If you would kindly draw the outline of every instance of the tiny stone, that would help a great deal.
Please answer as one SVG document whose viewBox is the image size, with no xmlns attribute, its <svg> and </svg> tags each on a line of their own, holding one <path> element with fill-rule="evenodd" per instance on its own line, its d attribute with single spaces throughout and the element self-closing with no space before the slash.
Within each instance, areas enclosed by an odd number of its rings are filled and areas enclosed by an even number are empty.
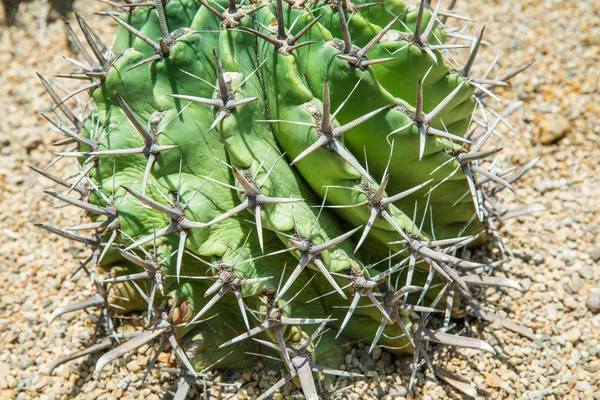
<svg viewBox="0 0 600 400">
<path fill-rule="evenodd" d="M 581 330 L 576 327 L 569 330 L 562 335 L 563 338 L 567 341 L 572 342 L 572 343 L 580 340 L 581 338 Z"/>
<path fill-rule="evenodd" d="M 572 374 L 570 370 L 567 370 L 561 377 L 561 382 L 564 383 L 569 383 L 572 379 Z"/>
<path fill-rule="evenodd" d="M 592 340 L 592 341 L 589 345 L 588 351 L 591 356 L 597 357 L 600 352 L 600 345 L 599 345 L 597 340 Z"/>
<path fill-rule="evenodd" d="M 345 363 L 347 364 L 351 364 L 352 360 L 352 354 L 350 353 L 345 356 Z"/>
<path fill-rule="evenodd" d="M 148 350 L 149 349 L 149 345 L 148 344 L 144 344 L 138 348 L 137 353 L 141 355 L 145 354 Z"/>
<path fill-rule="evenodd" d="M 585 280 L 590 281 L 592 280 L 594 276 L 592 268 L 587 267 L 583 267 L 578 271 L 580 276 Z"/>
<path fill-rule="evenodd" d="M 8 389 L 12 389 L 16 387 L 18 383 L 15 377 L 14 377 L 10 375 L 6 377 L 6 380 Z"/>
<path fill-rule="evenodd" d="M 378 360 L 381 356 L 382 352 L 382 349 L 379 347 L 377 347 L 373 349 L 372 353 L 372 357 L 374 360 Z"/>
<path fill-rule="evenodd" d="M 25 370 L 31 366 L 32 366 L 34 362 L 33 361 L 30 357 L 26 356 L 20 358 L 17 364 L 17 366 L 23 370 Z"/>
<path fill-rule="evenodd" d="M 547 304 L 546 307 L 546 314 L 549 316 L 554 316 L 558 313 L 557 306 L 554 304 Z"/>
<path fill-rule="evenodd" d="M 360 362 L 362 365 L 365 371 L 369 370 L 373 370 L 375 368 L 376 364 L 372 357 L 368 354 L 363 354 L 360 358 Z"/>
<path fill-rule="evenodd" d="M 570 293 L 575 294 L 579 293 L 583 286 L 583 282 L 579 275 L 577 274 L 578 275 L 573 275 L 566 286 L 566 288 Z"/>
<path fill-rule="evenodd" d="M 574 365 L 575 365 L 579 364 L 581 360 L 581 356 L 580 352 L 576 349 L 573 349 L 571 352 L 571 360 Z M 568 362 L 569 365 L 571 365 L 571 362 Z"/>
<path fill-rule="evenodd" d="M 22 332 L 18 334 L 18 338 L 17 339 L 18 343 L 23 343 L 27 340 L 28 336 L 28 332 Z"/>
<path fill-rule="evenodd" d="M 595 248 L 591 250 L 589 254 L 593 261 L 597 262 L 600 261 L 600 247 L 595 247 Z"/>
<path fill-rule="evenodd" d="M 570 296 L 566 298 L 565 299 L 563 302 L 564 305 L 571 309 L 576 309 L 578 305 L 578 303 L 575 299 L 574 297 Z"/>
<path fill-rule="evenodd" d="M 252 380 L 252 373 L 248 371 L 242 373 L 242 379 L 246 382 L 251 382 Z"/>
<path fill-rule="evenodd" d="M 550 116 L 546 116 L 539 124 L 539 140 L 542 144 L 547 145 L 554 143 L 566 136 L 569 129 L 569 121 L 565 117 L 558 114 Z"/>
<path fill-rule="evenodd" d="M 372 370 L 368 370 L 363 374 L 366 376 L 372 378 L 374 378 L 378 376 L 378 373 L 376 371 Z"/>
<path fill-rule="evenodd" d="M 543 392 L 539 390 L 534 390 L 536 391 L 532 391 L 527 394 L 527 399 L 532 400 L 541 400 L 544 398 L 544 394 Z"/>
<path fill-rule="evenodd" d="M 391 353 L 387 352 L 383 352 L 383 353 L 381 356 L 381 361 L 383 361 L 384 365 L 387 367 L 391 365 L 392 365 L 392 357 Z"/>
<path fill-rule="evenodd" d="M 129 384 L 129 380 L 127 379 L 122 379 L 117 385 L 117 390 L 123 390 L 127 388 Z M 115 393 L 115 396 L 119 397 L 121 396 L 117 396 Z"/>
<path fill-rule="evenodd" d="M 8 333 L 5 339 L 5 343 L 14 343 L 16 340 L 17 342 L 18 334 L 14 332 L 8 332 Z"/>
<path fill-rule="evenodd" d="M 397 385 L 390 385 L 388 393 L 392 396 L 404 396 L 407 394 L 407 390 L 405 387 Z"/>
<path fill-rule="evenodd" d="M 386 393 L 385 389 L 380 385 L 377 385 L 374 389 L 373 391 L 377 398 L 382 398 Z"/>
<path fill-rule="evenodd" d="M 541 265 L 545 260 L 542 254 L 538 253 L 536 253 L 533 258 L 533 260 L 536 265 Z"/>
<path fill-rule="evenodd" d="M 137 360 L 133 360 L 129 362 L 126 364 L 128 370 L 132 372 L 137 372 L 141 370 L 142 369 L 138 363 Z"/>
<path fill-rule="evenodd" d="M 591 386 L 588 382 L 582 381 L 576 383 L 575 389 L 581 392 L 587 392 L 592 390 Z"/>
<path fill-rule="evenodd" d="M 587 297 L 586 301 L 586 305 L 589 310 L 593 313 L 596 314 L 600 312 L 600 291 L 598 290 L 592 290 Z"/>
<path fill-rule="evenodd" d="M 485 382 L 487 386 L 496 388 L 500 386 L 499 382 L 497 378 L 494 374 L 488 373 L 486 373 L 485 376 Z"/>
<path fill-rule="evenodd" d="M 43 388 L 48 384 L 48 380 L 45 378 L 43 378 L 41 379 L 33 385 L 33 390 L 35 391 L 39 391 Z"/>
</svg>

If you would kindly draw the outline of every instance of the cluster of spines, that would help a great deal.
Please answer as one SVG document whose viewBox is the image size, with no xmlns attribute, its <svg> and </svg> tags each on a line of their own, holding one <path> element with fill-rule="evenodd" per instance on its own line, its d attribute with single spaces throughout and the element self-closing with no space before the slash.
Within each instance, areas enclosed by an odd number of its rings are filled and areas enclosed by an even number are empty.
<svg viewBox="0 0 600 400">
<path fill-rule="evenodd" d="M 228 165 L 240 186 L 228 186 L 245 198 L 238 206 L 208 222 L 189 221 L 179 194 L 166 206 L 147 196 L 148 177 L 159 153 L 174 149 L 178 146 L 159 146 L 156 125 L 148 130 L 119 95 L 115 94 L 123 114 L 143 139 L 144 145 L 138 148 L 115 150 L 99 150 L 101 134 L 91 138 L 82 136 L 83 123 L 89 116 L 78 117 L 64 103 L 76 94 L 102 85 L 108 71 L 119 56 L 111 53 L 78 14 L 77 19 L 93 57 L 68 25 L 68 31 L 88 65 L 72 60 L 79 72 L 61 76 L 91 81 L 75 91 L 61 98 L 45 79 L 41 78 L 61 114 L 58 121 L 46 117 L 66 138 L 60 145 L 77 143 L 77 151 L 57 153 L 59 157 L 86 157 L 80 174 L 71 183 L 53 176 L 46 170 L 36 170 L 68 189 L 67 194 L 48 192 L 59 200 L 106 219 L 66 230 L 40 225 L 52 232 L 87 245 L 93 249 L 90 271 L 84 263 L 82 267 L 91 277 L 99 293 L 83 303 L 56 309 L 52 319 L 67 312 L 94 307 L 102 307 L 105 324 L 115 341 L 121 339 L 114 329 L 108 307 L 119 307 L 109 301 L 109 284 L 126 281 L 132 282 L 139 294 L 148 304 L 148 318 L 154 321 L 150 327 L 101 357 L 97 365 L 98 372 L 109 362 L 156 338 L 161 337 L 160 351 L 169 341 L 186 370 L 182 371 L 181 392 L 188 388 L 191 381 L 205 377 L 204 372 L 196 372 L 177 341 L 175 329 L 198 321 L 220 298 L 230 291 L 236 294 L 247 332 L 222 345 L 229 345 L 267 330 L 275 336 L 276 344 L 263 341 L 263 345 L 278 350 L 290 372 L 262 397 L 267 396 L 298 375 L 307 399 L 317 395 L 311 376 L 313 371 L 348 376 L 354 375 L 321 367 L 308 360 L 307 350 L 331 319 L 286 317 L 282 305 L 277 303 L 308 264 L 314 264 L 342 297 L 344 288 L 353 287 L 354 295 L 339 331 L 339 337 L 362 296 L 367 297 L 382 315 L 382 321 L 372 341 L 371 350 L 375 347 L 388 323 L 397 323 L 414 348 L 415 360 L 411 382 L 411 386 L 421 357 L 433 368 L 423 344 L 430 342 L 495 351 L 481 340 L 448 334 L 453 297 L 457 293 L 471 301 L 477 315 L 486 320 L 496 320 L 508 328 L 531 336 L 530 332 L 479 308 L 469 291 L 469 285 L 520 287 L 512 281 L 478 274 L 458 274 L 453 267 L 484 270 L 491 266 L 461 260 L 455 256 L 456 251 L 475 240 L 475 235 L 445 240 L 424 240 L 420 229 L 404 230 L 387 211 L 387 205 L 426 186 L 428 182 L 389 198 L 384 195 L 389 175 L 384 173 L 381 184 L 377 185 L 360 163 L 338 140 L 345 132 L 388 108 L 387 106 L 374 110 L 345 125 L 334 127 L 327 77 L 324 81 L 317 140 L 292 160 L 291 166 L 322 146 L 336 153 L 358 171 L 369 190 L 363 188 L 367 201 L 354 206 L 369 205 L 370 213 L 356 250 L 360 248 L 376 218 L 381 217 L 399 234 L 409 256 L 393 266 L 389 256 L 390 268 L 370 278 L 366 267 L 345 274 L 329 271 L 319 258 L 320 253 L 337 245 L 359 230 L 360 226 L 324 243 L 313 244 L 310 237 L 287 237 L 291 247 L 300 253 L 300 261 L 284 285 L 280 283 L 270 300 L 266 300 L 261 325 L 250 329 L 240 287 L 260 283 L 272 278 L 240 279 L 233 274 L 233 268 L 210 264 L 210 270 L 218 271 L 213 278 L 216 282 L 204 295 L 217 294 L 188 322 L 178 325 L 177 308 L 170 304 L 162 309 L 155 306 L 154 298 L 157 288 L 164 297 L 163 281 L 168 278 L 179 280 L 188 230 L 206 228 L 247 209 L 254 211 L 261 251 L 263 247 L 261 210 L 266 204 L 295 203 L 302 199 L 268 197 L 261 193 L 260 184 L 233 165 Z M 145 272 L 96 281 L 96 269 L 116 240 L 121 228 L 115 199 L 108 199 L 88 176 L 101 156 L 143 154 L 147 159 L 140 192 L 122 185 L 125 192 L 147 206 L 170 218 L 169 225 L 118 250 L 125 259 L 142 268 Z M 470 150 L 451 149 L 451 159 L 465 175 L 476 210 L 475 217 L 489 224 L 490 233 L 497 237 L 496 223 L 508 218 L 523 214 L 523 210 L 504 212 L 499 210 L 495 196 L 534 166 L 535 160 L 519 169 L 480 168 L 477 161 L 495 155 L 500 149 L 482 150 L 483 145 L 510 110 L 497 114 L 496 122 L 475 121 L 485 127 L 482 134 L 475 131 L 466 139 L 430 126 L 431 122 L 461 89 L 462 83 L 427 114 L 423 110 L 423 80 L 419 79 L 412 122 L 420 134 L 419 159 L 423 158 L 427 135 L 436 135 L 465 143 L 476 142 Z M 347 2 L 334 2 L 342 32 L 344 46 L 338 57 L 361 70 L 393 58 L 367 59 L 367 53 L 401 17 L 396 17 L 366 45 L 357 49 L 352 44 L 345 13 L 348 8 L 358 8 Z M 223 74 L 217 55 L 213 53 L 217 82 L 215 100 L 179 94 L 172 97 L 215 107 L 216 117 L 209 130 L 215 129 L 234 109 L 259 99 L 255 97 L 236 99 Z M 315 18 L 295 36 L 286 31 L 283 16 L 283 1 L 276 1 L 277 32 L 272 35 L 248 27 L 243 29 L 270 44 L 278 53 L 286 55 L 315 42 L 310 41 L 298 43 L 299 39 L 321 19 L 324 13 Z M 117 22 L 152 48 L 155 54 L 133 65 L 132 69 L 167 58 L 176 40 L 168 28 L 162 3 L 151 4 L 156 9 L 162 38 L 156 42 L 122 20 L 115 18 Z M 146 260 L 129 251 L 173 232 L 180 233 L 175 276 L 164 276 L 155 251 L 146 253 Z M 419 7 L 417 26 L 409 41 L 436 60 L 435 51 L 452 49 L 452 45 L 431 45 L 429 39 L 438 16 L 455 16 L 451 12 L 441 13 L 439 2 L 423 32 L 421 28 L 426 2 L 422 1 Z M 202 5 L 222 21 L 222 30 L 230 29 L 267 4 L 246 10 L 233 2 L 222 12 L 201 1 Z M 296 349 L 288 348 L 282 332 L 285 325 L 322 324 L 305 344 Z M 482 110 L 491 110 L 484 101 L 493 86 L 503 85 L 512 75 L 495 80 L 467 78 L 462 82 L 475 86 L 477 103 Z M 444 325 L 440 331 L 430 330 L 426 324 L 445 294 L 446 298 Z M 447 282 L 429 306 L 420 305 L 426 292 L 432 287 L 435 272 Z M 424 262 L 430 267 L 424 287 L 412 286 L 411 278 L 417 265 Z M 468 77 L 482 39 L 483 31 L 473 42 L 467 62 L 460 72 L 463 77 Z M 407 310 L 422 314 L 409 333 L 399 313 Z M 402 269 L 408 270 L 406 285 L 391 284 L 391 276 Z M 136 284 L 136 280 L 149 280 L 152 284 L 149 296 Z M 406 303 L 407 294 L 422 292 L 416 305 Z M 100 207 L 85 198 L 91 195 L 100 197 L 106 205 Z M 93 230 L 92 237 L 80 236 L 72 231 Z M 143 4 L 132 4 L 118 7 L 127 12 Z M 350 281 L 341 288 L 332 276 Z M 80 200 L 67 196 L 72 190 L 80 193 Z M 270 124 L 293 121 L 264 120 Z M 527 212 L 540 210 L 531 206 Z M 149 371 L 156 361 L 155 357 L 149 366 Z M 483 176 L 476 180 L 473 173 Z M 99 351 L 108 347 L 103 343 Z"/>
</svg>

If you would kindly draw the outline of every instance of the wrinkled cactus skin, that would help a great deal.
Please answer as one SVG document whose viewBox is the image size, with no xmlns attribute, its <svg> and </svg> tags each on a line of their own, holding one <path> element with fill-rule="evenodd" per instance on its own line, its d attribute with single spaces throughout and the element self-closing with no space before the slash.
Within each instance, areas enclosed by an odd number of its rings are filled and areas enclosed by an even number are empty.
<svg viewBox="0 0 600 400">
<path fill-rule="evenodd" d="M 57 107 L 65 115 L 53 124 L 76 143 L 76 148 L 62 155 L 78 158 L 82 173 L 73 187 L 84 188 L 79 205 L 92 218 L 93 238 L 86 242 L 96 253 L 90 275 L 101 292 L 118 294 L 107 301 L 116 308 L 106 312 L 107 322 L 133 312 L 147 313 L 147 329 L 129 345 L 133 348 L 159 336 L 169 339 L 183 367 L 199 372 L 208 367 L 245 369 L 257 362 L 251 353 L 280 358 L 299 379 L 307 398 L 315 397 L 298 360 L 306 356 L 316 365 L 338 368 L 343 364 L 346 342 L 361 341 L 406 355 L 428 341 L 494 350 L 483 342 L 442 333 L 437 338 L 428 327 L 429 316 L 441 311 L 449 320 L 454 296 L 473 300 L 469 291 L 471 284 L 492 285 L 486 278 L 476 284 L 469 271 L 486 266 L 455 257 L 456 250 L 474 241 L 474 234 L 487 230 L 491 216 L 484 208 L 484 183 L 472 177 L 476 173 L 497 192 L 509 183 L 477 163 L 498 151 L 481 149 L 494 127 L 472 139 L 471 123 L 479 91 L 469 76 L 470 65 L 458 71 L 446 63 L 441 51 L 447 37 L 437 11 L 392 0 L 381 3 L 261 1 L 240 6 L 224 1 L 173 0 L 153 6 L 122 5 L 113 49 L 104 48 L 81 17 L 77 18 L 90 49 L 78 43 L 89 66 L 77 72 L 88 80 L 93 107 L 77 116 L 62 103 Z M 98 369 L 124 353 L 122 345 L 98 360 Z M 477 40 L 470 54 L 477 53 Z"/>
</svg>

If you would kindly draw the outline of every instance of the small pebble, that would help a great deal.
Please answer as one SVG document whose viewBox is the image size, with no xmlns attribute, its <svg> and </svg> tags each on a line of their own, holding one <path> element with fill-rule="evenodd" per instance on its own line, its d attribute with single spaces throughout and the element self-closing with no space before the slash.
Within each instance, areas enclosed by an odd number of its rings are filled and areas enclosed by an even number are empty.
<svg viewBox="0 0 600 400">
<path fill-rule="evenodd" d="M 576 299 L 574 297 L 570 296 L 566 298 L 565 299 L 562 303 L 570 309 L 575 309 L 578 307 L 578 303 Z"/>
<path fill-rule="evenodd" d="M 539 123 L 538 127 L 540 132 L 539 135 L 539 139 L 542 144 L 547 145 L 551 144 L 565 137 L 569 129 L 570 125 L 569 121 L 565 117 L 561 115 L 552 115 L 546 117 Z"/>
<path fill-rule="evenodd" d="M 589 254 L 593 261 L 597 262 L 600 261 L 600 247 L 596 247 L 592 249 Z"/>
<path fill-rule="evenodd" d="M 372 352 L 371 354 L 373 359 L 375 360 L 379 360 L 379 357 L 380 359 L 382 353 L 382 349 L 379 347 L 375 347 Z"/>
<path fill-rule="evenodd" d="M 588 295 L 586 301 L 586 305 L 589 310 L 593 313 L 596 314 L 600 312 L 600 290 L 592 290 Z"/>
<path fill-rule="evenodd" d="M 392 396 L 405 396 L 407 393 L 408 392 L 406 388 L 402 386 L 396 385 L 391 385 L 389 388 L 388 393 Z"/>
</svg>

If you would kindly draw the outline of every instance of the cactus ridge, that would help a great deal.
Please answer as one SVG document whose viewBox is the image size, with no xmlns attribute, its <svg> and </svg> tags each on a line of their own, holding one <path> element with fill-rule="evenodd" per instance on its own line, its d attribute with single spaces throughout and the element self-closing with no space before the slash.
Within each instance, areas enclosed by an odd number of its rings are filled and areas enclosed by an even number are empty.
<svg viewBox="0 0 600 400">
<path fill-rule="evenodd" d="M 215 385 L 207 374 L 213 368 L 249 368 L 257 356 L 284 364 L 289 373 L 258 398 L 266 399 L 293 380 L 310 400 L 333 395 L 320 376 L 356 378 L 362 375 L 342 370 L 344 344 L 361 340 L 399 354 L 414 354 L 411 388 L 422 359 L 431 370 L 430 343 L 479 349 L 495 354 L 494 348 L 482 340 L 451 333 L 451 316 L 462 302 L 478 317 L 532 338 L 533 332 L 481 308 L 473 287 L 506 287 L 521 290 L 517 282 L 488 275 L 510 255 L 497 231 L 504 220 L 544 209 L 540 206 L 506 211 L 497 196 L 534 167 L 537 159 L 521 167 L 502 168 L 495 157 L 503 149 L 486 146 L 499 127 L 519 104 L 496 112 L 486 101 L 499 100 L 493 91 L 531 64 L 496 79 L 488 78 L 496 60 L 481 79 L 471 75 L 485 29 L 469 40 L 446 25 L 447 18 L 464 18 L 437 3 L 434 9 L 424 0 L 412 8 L 398 0 L 370 4 L 362 0 L 229 2 L 201 0 L 174 0 L 112 5 L 120 12 L 103 13 L 119 26 L 112 47 L 107 47 L 79 14 L 74 15 L 84 40 L 66 23 L 67 32 L 84 61 L 67 59 L 77 70 L 59 77 L 87 81 L 74 91 L 61 96 L 43 76 L 39 77 L 55 105 L 52 115 L 43 115 L 63 137 L 57 159 L 76 159 L 80 173 L 68 180 L 51 175 L 50 167 L 33 169 L 65 190 L 46 192 L 57 200 L 85 211 L 92 221 L 63 230 L 40 223 L 40 227 L 89 247 L 93 254 L 75 271 L 87 273 L 97 294 L 80 303 L 56 308 L 51 319 L 79 310 L 101 308 L 100 325 L 111 339 L 53 364 L 52 370 L 63 362 L 117 345 L 97 360 L 96 374 L 121 356 L 151 341 L 160 341 L 146 376 L 168 343 L 182 368 L 168 370 L 181 377 L 175 398 L 184 398 L 192 384 Z M 502 260 L 486 264 L 460 258 L 461 248 L 487 240 L 496 241 Z M 133 335 L 120 333 L 121 317 L 133 313 L 145 314 L 143 329 Z M 87 91 L 91 99 L 83 109 L 72 109 L 70 99 Z M 451 51 L 470 48 L 464 65 L 456 66 Z M 451 374 L 435 372 L 452 386 Z"/>
</svg>

